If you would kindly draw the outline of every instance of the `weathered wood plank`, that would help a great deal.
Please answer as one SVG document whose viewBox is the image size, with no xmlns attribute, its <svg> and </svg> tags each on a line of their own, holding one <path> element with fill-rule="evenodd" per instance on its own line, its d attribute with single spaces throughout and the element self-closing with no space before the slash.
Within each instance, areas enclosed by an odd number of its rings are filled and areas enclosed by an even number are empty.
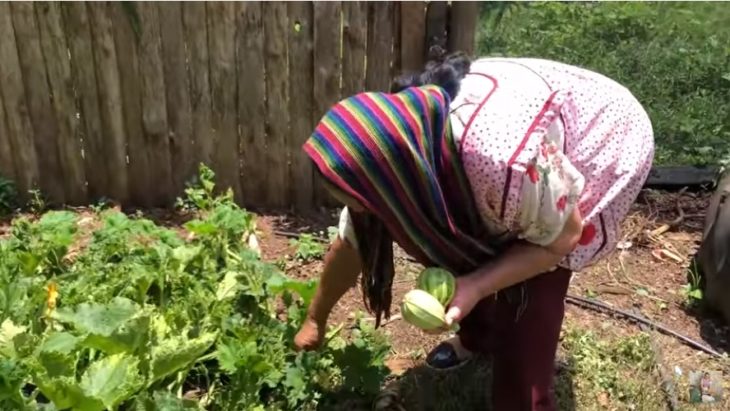
<svg viewBox="0 0 730 411">
<path fill-rule="evenodd" d="M 39 30 L 32 2 L 11 2 L 11 11 L 16 38 L 18 54 L 29 112 L 34 135 L 35 148 L 37 155 L 40 178 L 39 187 L 45 199 L 52 205 L 63 204 L 65 200 L 64 191 L 64 174 L 59 162 L 57 137 L 58 133 L 58 125 L 51 101 L 44 61 L 41 49 Z"/>
<path fill-rule="evenodd" d="M 214 157 L 213 168 L 217 175 L 217 182 L 222 189 L 233 189 L 237 202 L 241 202 L 240 177 L 238 159 L 238 137 L 236 100 L 235 33 L 235 2 L 208 2 L 207 6 L 208 26 L 208 41 L 212 110 L 212 120 L 214 140 Z"/>
<path fill-rule="evenodd" d="M 340 87 L 341 68 L 340 61 L 341 33 L 341 2 L 331 2 L 314 2 L 314 66 L 315 70 L 313 79 L 314 89 L 314 116 L 316 122 L 341 98 Z M 315 174 L 314 183 L 314 200 L 316 204 L 321 205 L 331 204 L 334 200 L 326 191 L 318 174 Z"/>
<path fill-rule="evenodd" d="M 206 4 L 202 2 L 186 2 L 182 4 L 183 22 L 186 44 L 186 57 L 188 64 L 193 130 L 193 160 L 196 166 L 202 162 L 211 167 L 213 158 L 213 146 L 211 116 L 211 105 L 209 67 L 207 20 Z"/>
<path fill-rule="evenodd" d="M 71 57 L 70 64 L 80 117 L 79 131 L 83 142 L 83 156 L 89 201 L 96 201 L 106 194 L 109 186 L 109 175 L 105 152 L 105 134 L 102 130 L 102 116 L 100 110 L 95 69 L 94 54 L 87 5 L 82 2 L 66 2 L 61 5 L 63 12 L 65 32 Z"/>
<path fill-rule="evenodd" d="M 127 141 L 126 149 L 128 160 L 127 175 L 128 173 L 130 199 L 136 206 L 149 207 L 154 206 L 152 194 L 155 189 L 150 169 L 142 119 L 142 80 L 139 69 L 139 15 L 136 3 L 131 2 L 125 3 L 119 3 L 109 4 L 113 23 L 114 39 L 118 64 L 119 81 L 121 85 L 121 97 Z"/>
<path fill-rule="evenodd" d="M 401 30 L 400 34 L 401 40 L 401 67 L 404 72 L 420 71 L 424 67 L 426 55 L 426 3 L 419 1 L 401 3 L 401 14 L 400 12 Z"/>
<path fill-rule="evenodd" d="M 373 2 L 368 4 L 370 8 L 367 55 L 366 88 L 370 91 L 388 91 L 390 86 L 391 78 L 391 69 L 393 38 L 393 2 Z"/>
<path fill-rule="evenodd" d="M 430 3 L 429 1 L 426 16 L 426 52 L 428 56 L 433 46 L 437 46 L 444 50 L 447 50 L 447 35 L 448 15 L 449 9 L 448 2 L 444 1 L 435 1 Z"/>
<path fill-rule="evenodd" d="M 0 178 L 15 181 L 15 174 L 13 156 L 13 152 L 8 129 L 5 117 L 5 111 L 1 88 L 1 83 L 0 86 Z"/>
<path fill-rule="evenodd" d="M 0 134 L 0 150 L 7 150 L 0 154 L 0 171 L 5 177 L 14 181 L 23 198 L 28 190 L 37 183 L 38 176 L 32 130 L 28 116 L 24 93 L 22 86 L 22 78 L 17 53 L 14 31 L 8 2 L 0 2 L 0 48 L 0 102 Z"/>
<path fill-rule="evenodd" d="M 119 202 L 126 203 L 129 198 L 129 185 L 128 168 L 126 158 L 126 134 L 130 131 L 125 129 L 125 120 L 120 79 L 119 60 L 123 60 L 124 65 L 134 64 L 134 57 L 124 53 L 124 49 L 118 51 L 115 42 L 111 17 L 108 3 L 94 2 L 88 4 L 91 20 L 92 46 L 98 86 L 99 110 L 101 115 L 104 161 L 107 167 L 97 172 L 105 172 L 107 186 L 106 195 Z M 139 183 L 134 180 L 135 186 Z"/>
<path fill-rule="evenodd" d="M 193 156 L 193 125 L 191 114 L 190 88 L 188 81 L 181 3 L 177 2 L 159 2 L 159 6 L 165 87 L 166 94 L 168 126 L 170 130 L 169 137 L 173 181 L 172 190 L 173 195 L 182 195 L 187 180 L 195 176 L 196 166 Z"/>
<path fill-rule="evenodd" d="M 401 2 L 393 2 L 393 6 L 391 18 L 392 29 L 391 33 L 393 38 L 392 42 L 391 59 L 390 81 L 389 85 L 392 85 L 392 79 L 396 76 L 402 73 L 401 48 L 401 42 L 402 40 L 400 35 L 401 29 Z"/>
<path fill-rule="evenodd" d="M 139 50 L 140 54 L 139 67 L 142 83 L 142 89 L 143 127 L 145 135 L 145 146 L 148 158 L 149 175 L 153 189 L 149 194 L 153 205 L 158 206 L 171 205 L 173 200 L 172 177 L 169 146 L 168 141 L 167 107 L 165 81 L 163 67 L 160 21 L 157 4 L 153 2 L 136 2 L 140 20 L 140 33 Z"/>
<path fill-rule="evenodd" d="M 239 83 L 237 100 L 238 104 L 238 119 L 240 135 L 241 171 L 241 185 L 244 207 L 261 206 L 266 196 L 267 184 L 268 156 L 272 154 L 266 148 L 266 132 L 265 125 L 266 107 L 265 103 L 266 91 L 264 61 L 264 33 L 262 17 L 262 3 L 257 1 L 239 2 L 236 23 L 238 29 L 236 35 L 236 66 Z"/>
<path fill-rule="evenodd" d="M 461 1 L 457 2 L 452 2 L 449 19 L 448 50 L 451 52 L 461 51 L 471 55 L 474 51 L 476 39 L 476 32 L 477 22 L 479 18 L 479 3 L 474 1 Z"/>
<path fill-rule="evenodd" d="M 282 207 L 287 205 L 290 199 L 289 170 L 289 113 L 287 108 L 288 94 L 287 45 L 287 33 L 288 23 L 286 2 L 264 2 L 263 7 L 263 20 L 265 40 L 264 46 L 265 58 L 267 105 L 266 103 L 267 142 L 267 150 L 270 154 L 269 161 L 266 203 L 273 207 Z"/>
<path fill-rule="evenodd" d="M 291 139 L 290 143 L 291 163 L 291 172 L 290 179 L 293 190 L 293 202 L 297 211 L 304 212 L 310 211 L 313 206 L 313 170 L 312 163 L 301 148 L 303 144 L 313 131 L 313 117 L 312 113 L 313 95 L 313 7 L 311 2 L 288 2 L 288 8 L 289 22 L 288 26 L 289 56 L 289 112 L 291 116 Z"/>
<path fill-rule="evenodd" d="M 342 85 L 342 96 L 349 96 L 365 90 L 365 72 L 366 66 L 365 59 L 367 48 L 368 24 L 368 6 L 367 2 L 355 1 L 350 1 L 342 3 L 343 23 L 343 36 Z"/>
<path fill-rule="evenodd" d="M 52 104 L 58 124 L 58 131 L 57 135 L 59 159 L 64 178 L 63 185 L 66 203 L 72 205 L 81 205 L 87 202 L 87 194 L 85 173 L 79 129 L 80 122 L 77 116 L 77 108 L 74 95 L 74 86 L 68 54 L 68 47 L 64 33 L 60 3 L 50 2 L 35 3 L 36 13 L 40 29 L 42 50 L 45 62 L 52 99 Z"/>
</svg>

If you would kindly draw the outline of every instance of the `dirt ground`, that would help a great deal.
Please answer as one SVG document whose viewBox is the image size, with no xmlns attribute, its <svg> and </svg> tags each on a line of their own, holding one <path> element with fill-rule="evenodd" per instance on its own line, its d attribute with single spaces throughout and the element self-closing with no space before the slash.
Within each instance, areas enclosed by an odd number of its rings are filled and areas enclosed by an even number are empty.
<svg viewBox="0 0 730 411">
<path fill-rule="evenodd" d="M 690 303 L 684 292 L 693 255 L 699 244 L 709 193 L 684 192 L 670 193 L 645 190 L 623 225 L 623 240 L 612 254 L 596 265 L 575 275 L 570 286 L 569 295 L 597 300 L 610 306 L 637 314 L 720 353 L 727 352 L 730 329 L 712 314 Z M 400 320 L 397 306 L 403 294 L 413 287 L 414 280 L 421 267 L 410 261 L 397 249 L 396 278 L 394 282 L 394 310 L 392 319 L 382 328 L 393 344 L 389 365 L 395 375 L 404 375 L 391 389 L 393 398 L 398 398 L 402 408 L 395 407 L 390 409 L 426 410 L 435 409 L 481 409 L 489 378 L 488 363 L 470 365 L 452 375 L 440 375 L 420 367 L 427 352 L 443 338 L 422 333 Z M 729 370 L 726 358 L 717 358 L 666 334 L 648 330 L 653 355 L 653 367 L 645 376 L 631 375 L 636 384 L 647 384 L 647 388 L 619 387 L 618 391 L 635 389 L 656 398 L 652 400 L 614 399 L 599 386 L 586 388 L 559 375 L 558 392 L 562 409 L 694 409 L 695 404 L 689 404 L 689 373 L 695 371 L 718 371 L 725 382 Z M 315 233 L 326 238 L 327 229 L 338 221 L 336 212 L 322 213 L 312 218 L 264 214 L 259 217 L 263 258 L 275 260 L 295 252 L 289 235 L 299 233 Z M 642 333 L 640 324 L 621 317 L 567 303 L 564 331 L 578 330 L 595 333 L 600 340 L 620 341 Z M 332 324 L 351 321 L 357 311 L 364 311 L 359 288 L 355 287 L 340 301 L 331 319 Z M 321 268 L 321 261 L 304 264 L 289 260 L 287 264 L 287 273 L 302 278 L 317 277 Z M 631 365 L 618 358 L 616 373 L 633 373 Z M 709 405 L 707 409 L 730 409 L 726 395 L 721 402 Z M 562 345 L 558 356 L 564 363 L 572 354 Z M 674 408 L 670 405 L 672 396 L 676 402 Z"/>
</svg>

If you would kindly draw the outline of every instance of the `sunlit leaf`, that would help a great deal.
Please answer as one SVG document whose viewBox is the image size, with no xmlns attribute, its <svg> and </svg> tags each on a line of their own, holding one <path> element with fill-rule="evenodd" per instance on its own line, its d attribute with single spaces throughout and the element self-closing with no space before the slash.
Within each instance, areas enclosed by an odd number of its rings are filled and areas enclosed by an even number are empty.
<svg viewBox="0 0 730 411">
<path fill-rule="evenodd" d="M 151 382 L 158 381 L 188 366 L 193 363 L 213 345 L 216 339 L 216 335 L 212 333 L 208 333 L 194 339 L 188 339 L 184 337 L 177 337 L 162 341 L 159 345 L 154 346 L 152 350 L 151 371 L 150 378 Z"/>
<path fill-rule="evenodd" d="M 84 374 L 79 385 L 85 396 L 98 400 L 106 407 L 110 409 L 114 408 L 137 391 L 144 385 L 144 381 L 139 372 L 138 368 L 139 360 L 133 357 L 123 354 L 116 354 L 94 362 Z"/>
<path fill-rule="evenodd" d="M 2 325 L 0 325 L 0 354 L 10 358 L 16 357 L 16 351 L 13 339 L 18 335 L 25 332 L 27 328 L 23 326 L 18 326 L 13 323 L 13 321 L 8 318 L 3 321 Z"/>
</svg>

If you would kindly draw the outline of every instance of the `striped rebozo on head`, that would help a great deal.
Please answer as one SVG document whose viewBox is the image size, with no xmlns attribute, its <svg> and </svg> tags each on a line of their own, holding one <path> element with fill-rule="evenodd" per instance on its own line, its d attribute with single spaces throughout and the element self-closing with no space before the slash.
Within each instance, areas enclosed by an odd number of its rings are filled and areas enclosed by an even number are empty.
<svg viewBox="0 0 730 411">
<path fill-rule="evenodd" d="M 473 201 L 470 187 L 462 168 L 449 123 L 449 95 L 439 86 L 429 85 L 418 87 L 409 87 L 398 93 L 362 93 L 338 102 L 323 118 L 303 148 L 327 182 L 361 204 L 366 213 L 351 213 L 363 266 L 363 292 L 367 307 L 375 313 L 378 324 L 383 313 L 389 315 L 393 270 L 392 240 L 396 241 L 403 249 L 423 264 L 444 267 L 455 273 L 465 273 L 488 261 L 495 254 L 485 237 L 486 232 Z"/>
</svg>

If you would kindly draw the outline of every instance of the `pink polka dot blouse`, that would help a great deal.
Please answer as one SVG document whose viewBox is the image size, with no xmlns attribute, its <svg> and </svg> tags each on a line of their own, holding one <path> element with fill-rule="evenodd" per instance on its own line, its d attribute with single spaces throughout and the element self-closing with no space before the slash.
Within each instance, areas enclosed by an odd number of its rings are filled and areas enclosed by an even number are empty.
<svg viewBox="0 0 730 411">
<path fill-rule="evenodd" d="M 637 196 L 651 168 L 654 151 L 654 140 L 651 122 L 644 109 L 626 88 L 604 76 L 581 68 L 547 60 L 516 58 L 483 58 L 474 62 L 451 106 L 451 124 L 481 217 L 493 235 L 521 239 L 539 245 L 548 245 L 558 237 L 572 212 L 577 207 L 583 219 L 583 232 L 577 248 L 559 265 L 577 272 L 595 262 L 612 250 L 620 239 L 619 226 Z M 340 221 L 340 236 L 357 247 L 347 209 L 343 209 Z"/>
</svg>

